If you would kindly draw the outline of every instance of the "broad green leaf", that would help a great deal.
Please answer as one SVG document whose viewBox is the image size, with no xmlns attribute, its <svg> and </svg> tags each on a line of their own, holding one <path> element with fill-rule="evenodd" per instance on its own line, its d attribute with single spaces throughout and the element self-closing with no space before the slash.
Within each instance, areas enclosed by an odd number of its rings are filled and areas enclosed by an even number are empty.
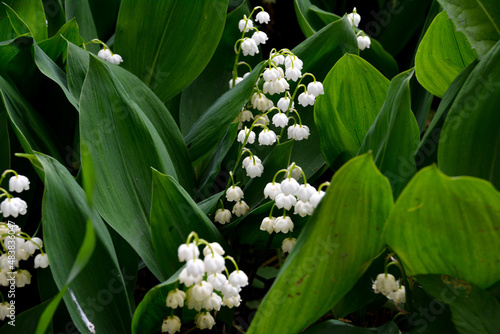
<svg viewBox="0 0 500 334">
<path fill-rule="evenodd" d="M 45 53 L 49 58 L 55 61 L 63 54 L 63 61 L 65 61 L 67 57 L 67 41 L 77 45 L 82 45 L 84 41 L 79 32 L 79 27 L 75 19 L 72 20 L 64 24 L 57 32 L 52 38 L 43 41 L 37 44 Z"/>
<path fill-rule="evenodd" d="M 232 89 L 222 95 L 215 103 L 211 105 L 195 123 L 184 139 L 188 147 L 192 161 L 197 161 L 206 156 L 220 141 L 223 137 L 227 129 L 237 116 L 245 104 L 250 98 L 256 81 L 260 73 L 263 68 L 263 64 L 260 64 L 253 69 L 250 75 Z"/>
<path fill-rule="evenodd" d="M 10 168 L 10 162 L 11 158 L 10 153 L 10 143 L 8 123 L 8 116 L 3 105 L 0 103 L 0 170 L 2 171 L 6 170 Z"/>
<path fill-rule="evenodd" d="M 500 253 L 491 250 L 500 249 L 500 193 L 489 183 L 483 180 L 469 177 L 450 178 L 441 173 L 436 166 L 423 168 L 409 183 L 398 199 L 384 228 L 384 238 L 401 260 L 408 275 L 437 274 L 452 275 L 484 288 L 489 286 L 500 279 L 500 268 L 496 265 L 500 260 Z"/>
<path fill-rule="evenodd" d="M 457 30 L 463 32 L 472 46 L 476 51 L 480 58 L 488 53 L 488 52 L 500 39 L 500 8 L 496 0 L 437 0 L 447 13 L 450 18 L 455 24 Z"/>
<path fill-rule="evenodd" d="M 87 42 L 95 38 L 99 38 L 94 20 L 92 14 L 89 2 L 89 0 L 64 0 L 65 13 L 67 22 L 75 18 L 80 27 L 80 31 L 82 36 Z M 100 48 L 95 44 L 91 44 L 87 47 L 93 52 L 97 52 Z M 107 2 L 101 2 L 101 4 L 105 4 Z"/>
<path fill-rule="evenodd" d="M 418 145 L 420 136 L 419 128 L 411 109 L 410 89 L 409 82 L 413 75 L 413 70 L 409 70 L 398 75 L 392 80 L 383 106 L 375 121 L 369 130 L 359 150 L 358 154 L 366 153 L 370 150 L 374 152 L 375 162 L 379 169 L 389 180 L 396 198 L 407 183 L 416 171 L 416 166 L 414 158 L 414 154 Z"/>
<path fill-rule="evenodd" d="M 45 301 L 19 314 L 16 314 L 13 322 L 9 317 L 6 317 L 0 330 L 1 334 L 25 334 L 34 333 L 36 329 L 38 320 L 50 301 Z M 52 333 L 51 331 L 48 333 Z"/>
<path fill-rule="evenodd" d="M 105 220 L 134 248 L 158 279 L 162 277 L 153 252 L 148 221 L 151 204 L 151 166 L 176 178 L 176 171 L 168 152 L 152 122 L 143 111 L 131 98 L 109 66 L 91 55 L 88 73 L 83 86 L 80 101 L 80 127 L 81 139 L 88 148 L 88 153 L 82 155 L 82 161 L 87 155 L 94 161 L 96 185 L 94 199 L 96 207 Z"/>
<path fill-rule="evenodd" d="M 328 334 L 332 333 L 339 334 L 399 334 L 400 332 L 397 325 L 393 322 L 389 322 L 384 325 L 377 328 L 366 328 L 358 327 L 351 325 L 339 320 L 329 320 L 315 325 L 305 331 L 304 330 L 304 334 Z"/>
<path fill-rule="evenodd" d="M 419 45 L 415 60 L 415 70 L 416 76 L 422 86 L 435 96 L 442 97 L 452 82 L 464 68 L 476 58 L 475 54 L 466 38 L 461 32 L 457 32 L 453 23 L 448 17 L 446 12 L 442 12 L 436 16 Z"/>
<path fill-rule="evenodd" d="M 441 132 L 446 118 L 451 107 L 467 78 L 478 63 L 477 59 L 467 66 L 455 79 L 451 84 L 440 103 L 438 108 L 424 134 L 423 135 L 415 154 L 415 158 L 417 169 L 420 169 L 433 163 L 437 163 L 438 149 L 438 144 Z"/>
<path fill-rule="evenodd" d="M 500 304 L 491 294 L 477 286 L 455 278 L 450 276 L 442 275 L 419 275 L 414 278 L 423 286 L 425 290 L 435 298 L 440 300 L 449 305 L 452 315 L 452 320 L 458 332 L 463 334 L 470 333 L 480 333 L 487 334 L 496 332 L 500 327 Z"/>
<path fill-rule="evenodd" d="M 1 5 L 0 6 L 0 17 L 4 18 L 0 20 L 0 41 L 7 41 L 15 39 L 17 35 L 12 26 L 8 18 L 7 13 L 7 6 Z"/>
<path fill-rule="evenodd" d="M 123 0 L 120 9 L 116 28 L 115 49 L 124 59 L 122 66 L 139 77 L 156 93 L 160 100 L 165 101 L 176 95 L 194 80 L 202 71 L 215 51 L 223 31 L 228 3 L 228 0 L 198 0 L 194 2 L 189 2 L 176 0 L 162 1 L 147 0 L 143 1 Z M 137 20 L 138 17 L 149 18 L 146 20 Z"/>
<path fill-rule="evenodd" d="M 88 70 L 89 60 L 89 54 L 85 51 L 72 43 L 67 43 L 68 49 L 67 54 L 68 52 L 67 69 L 67 79 L 68 87 L 72 95 L 79 101 L 84 81 Z"/>
<path fill-rule="evenodd" d="M 338 158 L 343 163 L 356 155 L 369 129 L 383 105 L 389 86 L 389 81 L 367 62 L 356 55 L 345 54 L 333 67 L 324 81 L 325 95 L 318 96 L 314 110 L 315 121 L 321 136 L 321 148 L 326 161 L 332 166 Z"/>
<path fill-rule="evenodd" d="M 57 142 L 52 133 L 48 125 L 25 99 L 14 85 L 0 76 L 0 96 L 2 97 L 3 103 L 8 114 L 13 129 L 23 148 L 26 153 L 32 153 L 36 150 L 48 154 L 62 163 L 63 159 L 60 153 L 64 150 L 58 147 Z"/>
<path fill-rule="evenodd" d="M 325 196 L 299 237 L 273 285 L 260 305 L 247 333 L 297 333 L 307 326 L 312 324 L 333 306 L 351 289 L 380 252 L 383 246 L 381 235 L 384 222 L 393 206 L 393 201 L 390 186 L 387 180 L 377 169 L 370 153 L 353 159 L 343 166 L 334 176 Z"/>
<path fill-rule="evenodd" d="M 500 85 L 497 79 L 500 75 L 500 41 L 482 59 L 469 76 L 457 96 L 450 110 L 443 127 L 438 148 L 438 159 L 440 170 L 449 175 L 467 175 L 479 177 L 488 180 L 500 190 L 500 130 L 500 115 L 497 111 L 500 103 Z"/>
<path fill-rule="evenodd" d="M 158 332 L 161 330 L 161 326 L 164 318 L 170 314 L 171 310 L 164 305 L 169 291 L 174 289 L 179 286 L 178 277 L 180 270 L 166 281 L 154 287 L 148 291 L 146 295 L 140 303 L 135 311 L 132 323 L 132 334 L 148 334 Z"/>
<path fill-rule="evenodd" d="M 51 264 L 49 268 L 52 272 L 56 283 L 60 290 L 68 289 L 68 293 L 64 295 L 64 300 L 73 320 L 80 331 L 85 332 L 87 327 L 80 313 L 83 312 L 91 320 L 97 330 L 101 329 L 105 332 L 127 332 L 131 322 L 131 309 L 125 287 L 126 283 L 121 275 L 116 253 L 110 236 L 106 226 L 94 208 L 89 207 L 83 190 L 69 173 L 66 168 L 52 158 L 37 153 L 36 157 L 43 167 L 45 188 L 42 206 L 42 217 L 44 232 L 44 242 Z M 96 234 L 93 242 L 88 241 L 83 237 L 87 233 Z M 82 311 L 80 311 L 74 300 L 76 299 Z M 88 296 L 94 296 L 95 300 L 91 301 Z M 79 248 L 82 243 L 85 247 Z M 91 224 L 85 223 L 90 220 Z"/>
<path fill-rule="evenodd" d="M 12 21 L 17 19 L 12 14 L 20 19 L 26 27 L 28 27 L 31 32 L 34 39 L 38 41 L 46 40 L 47 36 L 46 18 L 42 2 L 41 0 L 7 0 L 1 5 L 7 4 L 15 13 L 7 10 L 7 14 L 12 24 L 19 24 Z M 24 28 L 21 28 L 24 33 Z"/>
<path fill-rule="evenodd" d="M 216 241 L 222 244 L 226 243 L 213 223 L 208 219 L 206 215 L 196 204 L 185 190 L 170 176 L 164 175 L 153 169 L 151 216 L 151 235 L 154 251 L 160 267 L 165 277 L 173 275 L 183 264 L 178 261 L 177 254 L 177 250 L 180 245 L 185 242 L 189 234 L 193 231 L 197 232 L 200 237 L 205 239 L 210 242 Z"/>
<path fill-rule="evenodd" d="M 294 7 L 298 22 L 303 32 L 306 37 L 312 36 L 315 32 L 319 30 L 323 27 L 325 22 L 313 11 L 311 10 L 312 4 L 309 0 L 294 0 Z"/>
</svg>

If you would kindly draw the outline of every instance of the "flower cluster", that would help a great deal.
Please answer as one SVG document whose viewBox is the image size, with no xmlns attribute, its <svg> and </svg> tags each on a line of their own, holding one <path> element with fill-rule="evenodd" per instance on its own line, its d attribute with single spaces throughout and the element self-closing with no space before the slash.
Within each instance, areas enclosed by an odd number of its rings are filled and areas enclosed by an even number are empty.
<svg viewBox="0 0 500 334">
<path fill-rule="evenodd" d="M 356 34 L 358 45 L 359 50 L 363 50 L 367 48 L 370 48 L 371 42 L 370 38 L 362 31 L 361 30 Z M 347 13 L 347 17 L 353 27 L 353 29 L 358 26 L 361 20 L 361 16 L 357 13 L 357 11 L 356 7 L 354 7 L 353 12 L 348 14 Z"/>
<path fill-rule="evenodd" d="M 286 212 L 293 210 L 293 214 L 303 217 L 313 214 L 314 210 L 319 204 L 325 193 L 321 189 L 329 183 L 322 184 L 318 190 L 308 183 L 305 175 L 301 168 L 293 162 L 288 168 L 278 171 L 273 178 L 272 182 L 268 183 L 264 189 L 264 196 L 275 202 L 269 216 L 263 219 L 260 228 L 262 231 L 266 231 L 270 234 L 274 233 L 288 233 L 293 231 L 294 224 L 291 218 Z M 283 253 L 290 252 L 295 242 L 295 238 L 286 238 L 282 244 Z M 275 206 L 278 209 L 283 209 L 283 216 L 273 217 L 272 212 Z M 280 173 L 285 173 L 285 178 L 280 182 L 276 182 L 276 178 Z M 300 177 L 303 177 L 303 184 L 299 184 Z"/>
<path fill-rule="evenodd" d="M 180 331 L 181 323 L 180 318 L 173 314 L 175 309 L 182 307 L 186 304 L 188 309 L 195 309 L 198 313 L 195 318 L 195 325 L 201 329 L 211 329 L 216 322 L 210 311 L 219 311 L 223 305 L 229 308 L 238 307 L 241 302 L 240 292 L 242 287 L 248 286 L 248 277 L 237 265 L 231 256 L 223 256 L 225 252 L 221 245 L 215 242 L 211 243 L 199 238 L 195 232 L 191 232 L 185 244 L 180 245 L 178 249 L 178 257 L 180 262 L 187 262 L 179 275 L 179 283 L 184 284 L 184 289 L 177 288 L 169 292 L 166 299 L 166 306 L 172 309 L 172 314 L 164 318 L 162 326 L 162 332 L 171 334 Z M 230 260 L 236 268 L 230 275 L 225 264 L 225 260 Z M 199 246 L 205 245 L 202 253 L 204 258 L 200 260 L 200 253 Z"/>
<path fill-rule="evenodd" d="M 101 49 L 98 53 L 98 57 L 109 62 L 113 64 L 119 65 L 123 61 L 122 57 L 118 54 L 113 54 L 109 48 L 103 48 L 105 49 Z"/>
<path fill-rule="evenodd" d="M 405 303 L 406 299 L 405 294 L 405 287 L 399 283 L 399 279 L 397 282 L 393 275 L 387 273 L 383 273 L 378 275 L 376 279 L 373 283 L 372 287 L 375 293 L 380 293 L 387 297 L 388 299 L 393 301 L 396 305 L 400 304 Z"/>
</svg>

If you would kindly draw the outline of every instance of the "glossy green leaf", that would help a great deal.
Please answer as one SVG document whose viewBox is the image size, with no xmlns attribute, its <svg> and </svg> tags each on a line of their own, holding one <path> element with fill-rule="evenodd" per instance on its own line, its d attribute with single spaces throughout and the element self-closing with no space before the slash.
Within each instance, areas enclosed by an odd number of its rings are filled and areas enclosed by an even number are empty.
<svg viewBox="0 0 500 334">
<path fill-rule="evenodd" d="M 476 51 L 479 57 L 484 56 L 500 39 L 500 8 L 496 0 L 437 0 L 446 11 L 451 20 L 455 23 L 457 30 L 463 32 L 472 46 Z"/>
<path fill-rule="evenodd" d="M 168 152 L 152 122 L 138 105 L 134 102 L 117 77 L 106 64 L 91 55 L 88 73 L 83 86 L 80 101 L 80 126 L 81 140 L 87 145 L 88 153 L 82 155 L 82 160 L 88 155 L 94 163 L 96 186 L 94 195 L 95 204 L 100 213 L 105 219 L 137 252 L 152 271 L 158 278 L 162 277 L 151 246 L 151 240 L 148 221 L 151 204 L 151 166 L 176 178 L 176 171 Z"/>
<path fill-rule="evenodd" d="M 393 322 L 389 322 L 384 325 L 377 328 L 367 328 L 357 327 L 344 322 L 339 320 L 329 320 L 315 325 L 305 331 L 304 330 L 304 334 L 328 334 L 332 333 L 339 334 L 399 334 L 400 332 L 397 325 Z"/>
<path fill-rule="evenodd" d="M 22 20 L 23 24 L 27 26 L 31 32 L 35 40 L 40 41 L 45 40 L 47 36 L 46 18 L 42 2 L 41 0 L 8 0 L 3 2 L 8 5 L 15 13 L 14 15 Z M 16 25 L 19 24 L 12 21 L 18 19 L 12 16 L 13 13 L 7 10 L 7 14 L 12 23 Z M 20 28 L 23 30 L 18 32 L 22 33 L 25 32 L 24 28 Z"/>
<path fill-rule="evenodd" d="M 409 70 L 398 75 L 392 80 L 383 106 L 375 121 L 369 130 L 359 150 L 358 155 L 370 151 L 374 151 L 375 163 L 381 171 L 389 180 L 396 198 L 407 183 L 416 171 L 416 164 L 414 158 L 414 154 L 418 145 L 420 136 L 419 128 L 411 109 L 411 98 L 409 82 L 413 75 L 413 70 Z"/>
<path fill-rule="evenodd" d="M 192 231 L 197 232 L 200 237 L 205 239 L 210 242 L 217 241 L 223 245 L 225 242 L 213 223 L 208 218 L 204 212 L 200 209 L 185 190 L 170 176 L 164 175 L 153 169 L 152 189 L 153 187 L 151 214 L 151 235 L 154 251 L 160 267 L 166 278 L 172 275 L 183 265 L 178 261 L 177 254 L 177 250 L 180 244 L 185 243 L 188 236 Z"/>
<path fill-rule="evenodd" d="M 4 106 L 0 104 L 0 170 L 4 171 L 10 168 L 10 158 L 11 160 L 10 151 L 10 141 L 8 127 L 8 117 L 7 113 L 4 109 Z"/>
<path fill-rule="evenodd" d="M 448 175 L 465 175 L 476 176 L 490 181 L 496 187 L 500 190 L 500 130 L 500 115 L 497 108 L 500 103 L 500 84 L 497 79 L 500 75 L 500 41 L 482 59 L 469 76 L 457 96 L 451 108 L 444 124 L 438 149 L 438 162 L 441 170 Z"/>
<path fill-rule="evenodd" d="M 250 75 L 232 89 L 224 94 L 213 104 L 204 113 L 195 123 L 184 139 L 188 147 L 192 161 L 196 161 L 206 156 L 220 141 L 223 137 L 227 129 L 237 116 L 245 104 L 250 98 L 252 92 L 256 81 L 264 65 L 260 64 L 254 68 Z"/>
<path fill-rule="evenodd" d="M 464 68 L 476 58 L 475 54 L 466 38 L 461 32 L 457 32 L 453 23 L 448 17 L 446 12 L 442 12 L 436 16 L 419 45 L 415 60 L 415 70 L 416 76 L 422 86 L 435 96 L 442 97 L 452 82 Z"/>
<path fill-rule="evenodd" d="M 72 20 L 64 24 L 57 32 L 52 38 L 43 41 L 37 44 L 45 53 L 49 58 L 55 61 L 63 54 L 63 61 L 65 61 L 67 56 L 67 41 L 77 45 L 82 45 L 84 41 L 79 32 L 79 27 L 75 19 Z"/>
<path fill-rule="evenodd" d="M 425 290 L 435 298 L 440 300 L 449 305 L 452 315 L 452 320 L 458 332 L 463 334 L 470 333 L 480 333 L 487 334 L 496 332 L 500 327 L 500 304 L 491 294 L 477 286 L 455 278 L 450 276 L 442 275 L 420 275 L 415 277 L 418 282 L 423 286 Z"/>
<path fill-rule="evenodd" d="M 393 205 L 390 186 L 385 177 L 377 170 L 371 155 L 367 154 L 353 159 L 343 166 L 334 176 L 325 196 L 299 237 L 273 285 L 260 305 L 247 333 L 297 333 L 318 319 L 334 305 L 351 289 L 383 247 L 381 236 L 383 224 Z"/>
<path fill-rule="evenodd" d="M 468 177 L 450 178 L 441 173 L 436 166 L 423 168 L 411 181 L 401 194 L 393 209 L 384 229 L 384 238 L 402 261 L 409 276 L 425 274 L 440 274 L 451 275 L 485 288 L 500 279 L 500 268 L 496 265 L 500 260 L 500 253 L 492 250 L 500 248 L 500 193 L 484 180 Z"/>
<path fill-rule="evenodd" d="M 215 51 L 223 31 L 228 3 L 228 0 L 198 0 L 194 2 L 189 2 L 174 0 L 160 2 L 152 0 L 141 1 L 129 0 L 122 0 L 116 28 L 115 51 L 124 58 L 123 67 L 135 74 L 149 86 L 163 102 L 176 95 L 194 80 L 202 71 Z M 137 20 L 138 17 L 149 18 L 146 20 Z"/>
<path fill-rule="evenodd" d="M 440 103 L 438 108 L 433 117 L 424 134 L 423 135 L 415 154 L 415 158 L 417 169 L 420 169 L 433 163 L 437 163 L 438 149 L 438 144 L 441 132 L 446 118 L 451 107 L 467 78 L 478 63 L 477 60 L 467 66 L 455 79 L 451 84 Z"/>
<path fill-rule="evenodd" d="M 88 328 L 75 301 L 76 300 L 82 310 L 95 326 L 96 330 L 100 329 L 105 332 L 127 332 L 131 322 L 131 311 L 125 286 L 111 238 L 106 226 L 95 209 L 89 207 L 83 190 L 65 168 L 52 158 L 41 154 L 36 154 L 37 159 L 43 165 L 45 190 L 42 205 L 42 217 L 44 232 L 44 242 L 51 263 L 49 267 L 60 290 L 68 286 L 68 293 L 64 295 L 64 300 L 73 320 L 80 331 L 85 332 Z M 96 235 L 94 242 L 88 242 L 84 236 L 86 232 Z M 79 249 L 83 242 L 85 248 Z M 90 219 L 92 224 L 85 223 Z M 88 296 L 92 296 L 95 300 L 91 300 Z"/>
<path fill-rule="evenodd" d="M 383 105 L 389 86 L 389 81 L 367 62 L 356 55 L 345 54 L 333 67 L 324 81 L 325 95 L 318 96 L 314 109 L 315 121 L 321 136 L 321 148 L 326 161 L 332 166 L 338 158 L 341 162 L 345 162 L 356 155 L 369 129 Z"/>
<path fill-rule="evenodd" d="M 298 22 L 303 32 L 306 37 L 312 36 L 315 32 L 319 30 L 323 27 L 325 22 L 313 11 L 311 10 L 312 4 L 309 0 L 294 0 L 294 7 Z"/>
<path fill-rule="evenodd" d="M 63 150 L 56 145 L 57 141 L 54 137 L 47 123 L 40 116 L 21 94 L 15 86 L 0 76 L 0 96 L 2 97 L 5 108 L 8 114 L 13 129 L 25 152 L 31 153 L 35 150 L 45 153 L 53 157 L 62 163 L 63 159 L 60 154 Z"/>
<path fill-rule="evenodd" d="M 79 101 L 84 81 L 88 70 L 89 58 L 89 54 L 79 47 L 71 43 L 67 43 L 68 48 L 67 73 L 67 81 L 68 87 L 72 95 Z"/>
<path fill-rule="evenodd" d="M 158 332 L 161 330 L 161 326 L 164 318 L 170 314 L 170 310 L 164 305 L 169 291 L 174 289 L 179 286 L 178 279 L 179 271 L 166 281 L 156 286 L 149 290 L 135 311 L 132 323 L 132 334 L 148 334 Z"/>
</svg>

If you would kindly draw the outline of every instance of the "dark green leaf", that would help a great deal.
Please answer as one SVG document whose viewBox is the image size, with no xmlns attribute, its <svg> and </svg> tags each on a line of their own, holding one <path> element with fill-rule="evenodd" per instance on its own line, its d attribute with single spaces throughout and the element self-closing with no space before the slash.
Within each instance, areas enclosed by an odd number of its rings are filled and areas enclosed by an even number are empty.
<svg viewBox="0 0 500 334">
<path fill-rule="evenodd" d="M 10 153 L 10 141 L 8 127 L 8 117 L 7 113 L 4 109 L 4 105 L 0 104 L 0 170 L 2 171 L 6 170 L 10 168 L 10 162 L 11 158 Z"/>
<path fill-rule="evenodd" d="M 51 301 L 45 301 L 19 314 L 15 314 L 15 320 L 13 321 L 8 317 L 6 317 L 3 325 L 0 330 L 1 334 L 31 334 L 35 332 L 37 325 L 38 320 L 43 312 L 50 302 Z M 49 328 L 50 332 L 48 333 L 52 332 Z"/>
<path fill-rule="evenodd" d="M 18 25 L 18 28 L 14 26 L 15 30 L 20 29 L 19 34 L 25 33 L 27 27 L 31 31 L 33 38 L 38 41 L 46 40 L 47 36 L 46 18 L 41 0 L 10 0 L 6 1 L 2 5 L 7 4 L 13 10 L 11 11 L 7 10 L 8 16 L 12 24 Z M 19 26 L 20 22 L 14 23 L 19 19 L 26 28 L 24 28 Z"/>
<path fill-rule="evenodd" d="M 394 322 L 389 322 L 382 326 L 377 328 L 368 328 L 356 327 L 346 323 L 339 320 L 329 320 L 318 324 L 306 330 L 303 334 L 328 334 L 332 333 L 339 334 L 399 334 L 400 332 L 397 326 Z"/>
</svg>

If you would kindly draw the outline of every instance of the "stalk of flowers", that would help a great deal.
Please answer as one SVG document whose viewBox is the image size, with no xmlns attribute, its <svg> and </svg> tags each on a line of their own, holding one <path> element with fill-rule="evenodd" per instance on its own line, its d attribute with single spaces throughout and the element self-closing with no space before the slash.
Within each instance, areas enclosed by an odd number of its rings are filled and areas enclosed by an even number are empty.
<svg viewBox="0 0 500 334">
<path fill-rule="evenodd" d="M 264 197 L 274 201 L 273 207 L 271 209 L 269 216 L 263 219 L 260 228 L 262 231 L 266 231 L 270 234 L 274 233 L 289 233 L 293 231 L 294 225 L 291 216 L 286 214 L 294 208 L 293 214 L 303 217 L 313 214 L 314 210 L 319 204 L 325 193 L 321 189 L 330 184 L 327 182 L 323 183 L 318 190 L 307 182 L 307 179 L 302 169 L 293 162 L 287 169 L 282 169 L 275 174 L 272 182 L 268 183 L 264 189 Z M 282 244 L 282 251 L 286 253 L 290 252 L 296 242 L 296 238 L 285 238 Z M 283 210 L 283 216 L 274 217 L 273 212 L 274 207 Z M 285 173 L 285 178 L 280 182 L 275 182 L 280 173 Z M 303 184 L 299 184 L 300 176 L 304 180 Z"/>
<path fill-rule="evenodd" d="M 108 62 L 113 64 L 118 65 L 123 62 L 123 58 L 118 54 L 112 52 L 111 50 L 105 43 L 98 39 L 95 39 L 83 44 L 84 49 L 85 49 L 87 44 L 91 44 L 92 43 L 102 45 L 103 48 L 98 52 L 97 56 L 102 59 Z"/>
<path fill-rule="evenodd" d="M 405 286 L 401 283 L 405 279 L 404 272 L 399 262 L 390 255 L 386 259 L 386 261 L 384 273 L 377 275 L 376 279 L 377 280 L 373 281 L 372 288 L 376 294 L 380 293 L 387 297 L 389 300 L 393 301 L 396 307 L 398 307 L 406 302 L 406 293 Z M 388 268 L 392 265 L 397 266 L 403 274 L 403 278 L 396 280 L 394 276 L 388 273 Z M 388 262 L 389 258 L 392 261 Z"/>
<path fill-rule="evenodd" d="M 355 34 L 356 34 L 358 45 L 359 50 L 361 51 L 367 48 L 370 48 L 371 42 L 370 38 L 366 35 L 364 31 L 360 30 L 356 33 L 356 29 L 358 26 L 361 20 L 361 16 L 357 13 L 357 11 L 356 7 L 354 7 L 352 12 L 346 15 L 353 28 Z"/>
<path fill-rule="evenodd" d="M 180 262 L 186 262 L 186 266 L 179 275 L 179 282 L 183 287 L 178 286 L 169 292 L 166 299 L 166 306 L 171 309 L 170 315 L 164 318 L 161 329 L 163 333 L 173 334 L 181 330 L 181 319 L 174 314 L 176 309 L 181 308 L 186 305 L 188 309 L 195 309 L 198 313 L 195 318 L 195 325 L 200 329 L 211 329 L 216 322 L 211 313 L 220 311 L 221 307 L 225 305 L 229 308 L 238 307 L 241 302 L 240 292 L 242 288 L 248 285 L 248 277 L 238 266 L 234 259 L 230 256 L 223 256 L 225 252 L 221 245 L 215 242 L 211 243 L 198 237 L 197 232 L 191 232 L 185 244 L 181 244 L 178 249 L 178 257 Z M 235 270 L 230 273 L 225 264 L 225 259 L 233 263 Z M 204 246 L 202 253 L 205 259 L 201 260 L 199 246 Z"/>
</svg>

